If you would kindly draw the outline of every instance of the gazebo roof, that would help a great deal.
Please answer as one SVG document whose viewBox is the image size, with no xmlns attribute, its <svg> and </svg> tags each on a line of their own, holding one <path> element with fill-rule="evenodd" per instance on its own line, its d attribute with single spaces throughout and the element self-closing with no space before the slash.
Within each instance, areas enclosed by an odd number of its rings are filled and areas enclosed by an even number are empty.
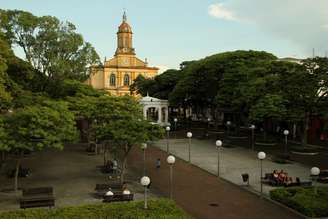
<svg viewBox="0 0 328 219">
<path fill-rule="evenodd" d="M 147 92 L 147 96 L 146 96 L 142 98 L 141 98 L 140 102 L 143 103 L 151 103 L 156 102 L 161 103 L 165 103 L 169 102 L 167 100 L 163 100 L 153 97 L 149 96 Z"/>
</svg>

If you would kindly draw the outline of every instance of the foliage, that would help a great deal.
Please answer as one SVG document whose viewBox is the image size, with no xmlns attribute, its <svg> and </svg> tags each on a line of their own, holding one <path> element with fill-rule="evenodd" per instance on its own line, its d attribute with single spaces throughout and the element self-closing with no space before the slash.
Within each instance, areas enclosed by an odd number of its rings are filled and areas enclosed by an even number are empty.
<svg viewBox="0 0 328 219">
<path fill-rule="evenodd" d="M 181 77 L 181 72 L 177 70 L 173 69 L 170 69 L 157 76 L 153 79 L 147 78 L 145 78 L 141 75 L 139 75 L 131 86 L 131 91 L 135 91 L 143 96 L 147 96 L 147 93 L 151 96 L 161 99 L 168 99 L 170 94 Z"/>
<path fill-rule="evenodd" d="M 7 151 L 8 149 L 7 145 L 5 141 L 5 140 L 7 137 L 7 133 L 5 131 L 4 127 L 3 118 L 1 114 L 0 117 L 0 151 Z"/>
<path fill-rule="evenodd" d="M 83 84 L 83 83 L 76 80 L 70 80 L 68 79 L 63 81 L 57 82 L 58 83 L 53 85 L 55 86 L 49 88 L 47 93 L 53 98 L 60 98 L 60 99 L 72 96 L 91 96 L 98 97 L 108 93 L 103 91 L 97 90 L 93 88 L 89 85 Z"/>
<path fill-rule="evenodd" d="M 11 50 L 8 44 L 0 35 L 0 111 L 8 109 L 10 107 L 10 103 L 12 99 L 11 95 L 8 91 L 7 83 L 8 81 L 7 68 L 8 68 L 7 63 L 7 58 L 12 56 L 13 55 Z"/>
<path fill-rule="evenodd" d="M 6 142 L 11 151 L 30 150 L 28 151 L 41 150 L 48 147 L 52 147 L 62 149 L 64 141 L 71 141 L 76 139 L 76 133 L 74 115 L 68 111 L 67 103 L 56 101 L 57 102 L 47 101 L 43 101 L 42 105 L 28 106 L 24 108 L 16 109 L 13 113 L 7 114 L 4 118 L 4 127 L 7 133 L 7 137 Z"/>
<path fill-rule="evenodd" d="M 279 85 L 280 91 L 287 103 L 286 106 L 288 114 L 287 117 L 289 121 L 301 121 L 304 129 L 303 131 L 302 140 L 304 146 L 307 142 L 307 133 L 309 126 L 309 118 L 312 116 L 322 115 L 328 111 L 328 58 L 323 58 L 317 57 L 313 59 L 307 59 L 302 62 L 302 65 L 296 64 L 283 71 L 277 72 L 279 77 Z"/>
<path fill-rule="evenodd" d="M 272 190 L 270 192 L 270 196 L 272 199 L 282 203 L 283 204 L 296 210 L 309 217 L 328 217 L 328 188 L 324 187 L 319 187 L 317 196 L 314 192 L 313 188 L 306 188 L 298 187 L 296 188 L 283 188 Z"/>
<path fill-rule="evenodd" d="M 78 218 L 79 219 L 96 218 L 100 219 L 104 218 L 116 218 L 129 219 L 127 218 L 144 219 L 148 218 L 151 219 L 159 219 L 163 218 L 168 219 L 177 219 L 175 218 L 184 219 L 191 219 L 192 217 L 188 216 L 183 210 L 177 207 L 173 201 L 165 199 L 156 199 L 152 200 L 149 200 L 148 209 L 143 209 L 143 201 L 133 202 L 124 202 L 105 204 L 86 205 L 82 206 L 66 207 L 50 209 L 32 209 L 20 210 L 2 213 L 0 215 L 0 219 L 15 219 L 32 218 L 39 219 L 43 218 L 64 219 Z"/>
<path fill-rule="evenodd" d="M 272 95 L 268 94 L 266 95 L 260 99 L 259 99 L 255 105 L 251 107 L 250 112 L 250 116 L 251 120 L 255 121 L 259 121 L 263 122 L 264 120 L 269 118 L 278 120 L 284 118 L 286 111 L 284 103 L 282 96 L 276 95 Z"/>
<path fill-rule="evenodd" d="M 265 63 L 277 59 L 272 54 L 254 51 L 235 51 L 233 52 L 227 52 L 213 55 L 197 61 L 192 61 L 183 67 L 183 77 L 176 86 L 170 96 L 170 101 L 177 105 L 185 104 L 200 107 L 206 107 L 216 105 L 220 107 L 229 107 L 238 110 L 245 107 L 248 102 L 250 102 L 250 98 L 249 87 L 250 80 L 256 75 L 263 72 L 263 67 Z"/>
<path fill-rule="evenodd" d="M 66 22 L 67 23 L 60 22 L 56 17 L 46 16 L 38 17 L 28 12 L 16 10 L 0 10 L 0 16 L 1 20 L 0 25 L 0 29 L 4 32 L 7 39 L 13 44 L 21 47 L 25 54 L 27 61 L 39 72 L 48 79 L 46 82 L 55 81 L 66 79 L 71 79 L 84 80 L 88 77 L 89 71 L 89 66 L 99 62 L 99 58 L 96 52 L 90 43 L 85 42 L 80 34 L 76 33 L 76 28 L 72 23 Z"/>
</svg>

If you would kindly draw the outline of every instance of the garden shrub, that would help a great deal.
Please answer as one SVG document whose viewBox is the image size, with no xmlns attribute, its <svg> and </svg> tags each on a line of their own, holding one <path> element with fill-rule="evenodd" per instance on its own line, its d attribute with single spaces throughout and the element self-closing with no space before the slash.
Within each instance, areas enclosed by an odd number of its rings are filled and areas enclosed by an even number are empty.
<svg viewBox="0 0 328 219">
<path fill-rule="evenodd" d="M 314 194 L 314 187 L 305 188 L 299 187 L 293 188 L 281 188 L 270 191 L 270 198 L 298 211 L 303 214 L 309 217 L 328 217 L 328 187 L 319 187 L 317 195 Z"/>
<path fill-rule="evenodd" d="M 131 202 L 122 202 L 77 206 L 57 208 L 47 209 L 49 208 L 38 208 L 5 212 L 0 213 L 0 219 L 45 219 L 49 218 L 54 219 L 106 219 L 114 219 L 118 218 L 123 219 L 168 219 L 192 219 L 192 217 L 188 216 L 183 210 L 177 207 L 173 201 L 165 199 L 154 199 L 148 201 L 148 209 L 143 209 L 144 205 L 143 201 Z"/>
</svg>

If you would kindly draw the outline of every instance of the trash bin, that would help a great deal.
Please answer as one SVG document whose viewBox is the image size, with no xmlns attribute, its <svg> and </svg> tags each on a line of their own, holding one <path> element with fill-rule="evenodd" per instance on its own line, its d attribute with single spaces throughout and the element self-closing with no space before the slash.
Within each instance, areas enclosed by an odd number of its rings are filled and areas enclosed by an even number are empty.
<svg viewBox="0 0 328 219">
<path fill-rule="evenodd" d="M 248 185 L 249 183 L 249 174 L 247 173 L 243 173 L 245 174 L 242 174 L 243 183 L 244 181 L 246 184 L 246 181 Z"/>
</svg>

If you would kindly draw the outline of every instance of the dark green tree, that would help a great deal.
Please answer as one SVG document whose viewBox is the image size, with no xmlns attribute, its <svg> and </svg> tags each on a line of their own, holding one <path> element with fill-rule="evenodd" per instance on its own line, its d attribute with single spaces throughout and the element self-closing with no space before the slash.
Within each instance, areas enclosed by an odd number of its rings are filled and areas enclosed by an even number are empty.
<svg viewBox="0 0 328 219">
<path fill-rule="evenodd" d="M 64 148 L 64 143 L 68 141 L 73 141 L 77 139 L 77 132 L 76 132 L 74 116 L 68 109 L 67 104 L 64 102 L 43 101 L 42 105 L 29 106 L 14 110 L 14 111 L 3 116 L 3 127 L 5 130 L 5 144 L 10 152 L 17 155 L 14 188 L 16 191 L 18 187 L 18 174 L 21 161 L 24 151 L 40 151 L 50 147 L 60 149 Z"/>
<path fill-rule="evenodd" d="M 67 23 L 60 22 L 56 17 L 46 16 L 38 17 L 28 12 L 15 10 L 0 10 L 0 16 L 1 20 L 0 25 L 0 29 L 4 32 L 7 39 L 14 45 L 21 47 L 25 53 L 26 59 L 34 68 L 44 76 L 47 80 L 44 84 L 44 90 L 52 82 L 65 79 L 74 79 L 82 81 L 88 77 L 90 65 L 99 64 L 99 58 L 96 52 L 90 43 L 84 41 L 82 36 L 75 32 L 76 28 L 72 23 L 66 22 Z"/>
<path fill-rule="evenodd" d="M 300 122 L 303 128 L 302 141 L 302 145 L 307 145 L 307 135 L 309 127 L 310 119 L 313 116 L 319 116 L 325 114 L 328 109 L 328 58 L 323 58 L 317 57 L 313 59 L 307 59 L 302 62 L 302 64 L 295 64 L 288 69 L 289 70 L 279 72 L 279 87 L 284 98 L 287 102 L 286 109 L 287 107 L 287 120 L 295 122 Z"/>
</svg>

